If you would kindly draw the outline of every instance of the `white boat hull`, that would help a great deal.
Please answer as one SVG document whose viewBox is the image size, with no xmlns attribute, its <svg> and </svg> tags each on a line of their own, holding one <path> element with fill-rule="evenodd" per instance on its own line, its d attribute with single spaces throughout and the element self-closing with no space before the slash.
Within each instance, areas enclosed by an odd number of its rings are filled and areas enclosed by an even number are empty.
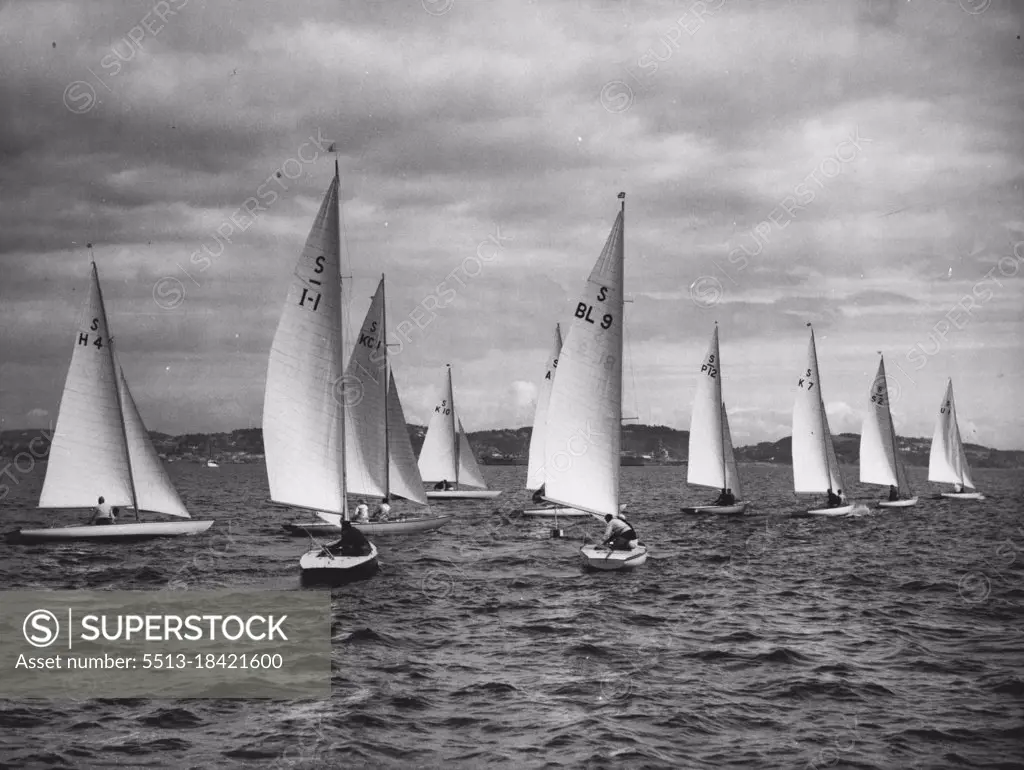
<svg viewBox="0 0 1024 770">
<path fill-rule="evenodd" d="M 305 553 L 300 559 L 302 583 L 339 585 L 368 578 L 375 574 L 379 567 L 377 559 L 378 553 L 374 544 L 370 542 L 370 554 L 358 556 L 336 556 L 327 554 L 323 548 L 313 549 Z"/>
<path fill-rule="evenodd" d="M 190 536 L 202 533 L 213 525 L 214 520 L 200 521 L 187 520 L 170 522 L 138 522 L 108 525 L 92 525 L 38 529 L 21 529 L 7 533 L 6 537 L 10 542 L 33 543 L 86 540 L 99 541 L 126 540 L 139 540 L 175 536 Z"/>
<path fill-rule="evenodd" d="M 910 507 L 916 505 L 918 501 L 918 497 L 915 497 L 907 499 L 902 499 L 893 501 L 885 500 L 877 502 L 880 508 L 897 508 Z"/>
<path fill-rule="evenodd" d="M 353 522 L 353 526 L 365 535 L 392 535 L 416 533 L 438 529 L 454 518 L 454 516 L 409 518 L 384 522 Z M 311 521 L 302 523 L 289 523 L 282 525 L 284 529 L 294 536 L 321 535 L 328 535 L 341 534 L 341 526 L 324 521 Z"/>
<path fill-rule="evenodd" d="M 854 508 L 856 504 L 850 504 L 831 508 L 810 509 L 806 513 L 813 515 L 830 516 L 839 516 L 849 514 Z"/>
<path fill-rule="evenodd" d="M 606 571 L 627 570 L 643 565 L 647 561 L 648 550 L 646 546 L 641 543 L 635 548 L 629 551 L 611 549 L 601 545 L 588 545 L 581 547 L 580 552 L 586 568 L 594 570 Z"/>
<path fill-rule="evenodd" d="M 947 493 L 941 493 L 942 498 L 946 498 L 964 500 L 983 500 L 985 499 L 983 494 L 979 492 L 949 492 Z"/>
<path fill-rule="evenodd" d="M 595 515 L 576 508 L 555 504 L 541 505 L 534 508 L 528 508 L 523 510 L 523 516 L 542 517 L 590 517 Z M 627 504 L 620 504 L 619 508 L 620 512 L 627 510 Z"/>
<path fill-rule="evenodd" d="M 705 513 L 726 514 L 743 514 L 748 505 L 748 501 L 741 501 L 731 505 L 704 505 L 682 508 L 683 513 L 692 513 L 701 514 Z"/>
<path fill-rule="evenodd" d="M 441 500 L 482 499 L 491 499 L 496 498 L 502 494 L 501 490 L 429 490 L 425 492 L 428 499 Z"/>
</svg>

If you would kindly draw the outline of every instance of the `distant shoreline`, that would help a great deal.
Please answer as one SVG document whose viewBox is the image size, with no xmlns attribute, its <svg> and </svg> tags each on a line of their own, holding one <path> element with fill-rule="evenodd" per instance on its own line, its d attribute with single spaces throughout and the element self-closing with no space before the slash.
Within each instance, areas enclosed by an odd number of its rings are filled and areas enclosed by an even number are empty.
<svg viewBox="0 0 1024 770">
<path fill-rule="evenodd" d="M 157 453 L 166 461 L 204 463 L 211 458 L 220 463 L 250 463 L 263 461 L 262 429 L 252 428 L 223 433 L 171 435 L 150 431 Z M 622 450 L 624 454 L 645 459 L 645 465 L 662 466 L 680 465 L 688 459 L 689 432 L 661 426 L 625 425 L 622 431 Z M 528 451 L 531 427 L 471 432 L 468 437 L 478 457 L 517 458 L 523 462 L 502 464 L 524 464 Z M 9 429 L 0 433 L 0 458 L 9 461 L 27 451 L 37 460 L 44 460 L 48 454 L 50 429 Z M 791 438 L 787 436 L 773 442 L 763 442 L 736 448 L 737 462 L 791 465 Z M 975 444 L 964 444 L 968 460 L 973 468 L 1024 468 L 1024 450 L 999 450 Z M 932 438 L 916 437 L 898 437 L 900 457 L 908 467 L 927 467 Z M 843 465 L 859 464 L 859 434 L 843 433 L 833 435 L 837 457 Z M 408 425 L 414 449 L 418 453 L 426 431 L 424 426 Z"/>
</svg>

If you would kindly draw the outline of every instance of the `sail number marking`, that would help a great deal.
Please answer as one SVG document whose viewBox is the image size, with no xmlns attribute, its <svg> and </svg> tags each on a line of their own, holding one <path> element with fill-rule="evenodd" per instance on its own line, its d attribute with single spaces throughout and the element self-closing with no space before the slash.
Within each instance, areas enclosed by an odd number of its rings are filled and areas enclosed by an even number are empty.
<svg viewBox="0 0 1024 770">
<path fill-rule="evenodd" d="M 706 373 L 711 378 L 716 378 L 719 370 L 716 365 L 716 356 L 712 354 L 708 356 L 708 357 L 706 362 L 701 366 L 701 373 Z"/>
<path fill-rule="evenodd" d="M 317 312 L 321 298 L 320 292 L 304 287 L 298 302 L 299 306 Z M 320 274 L 324 272 L 324 265 L 325 257 L 321 255 L 315 258 L 315 265 L 314 274 Z M 308 283 L 317 286 L 322 285 L 320 280 L 311 278 Z"/>
<path fill-rule="evenodd" d="M 885 406 L 885 389 L 883 384 L 879 384 L 870 399 L 872 403 L 878 406 Z"/>
<path fill-rule="evenodd" d="M 809 379 L 811 375 L 811 370 L 807 369 L 804 376 L 798 380 L 798 387 L 803 389 L 806 383 L 806 388 L 809 392 L 812 389 L 815 383 Z"/>
<path fill-rule="evenodd" d="M 90 343 L 90 335 L 85 332 L 80 332 L 77 341 L 77 345 L 84 345 L 88 346 Z M 95 338 L 92 342 L 93 346 L 99 349 L 102 349 L 103 345 L 102 335 L 97 334 Z M 94 318 L 89 328 L 90 331 L 96 332 L 99 328 L 99 319 Z"/>
<path fill-rule="evenodd" d="M 445 415 L 451 415 L 451 409 L 447 405 L 447 399 L 442 400 L 441 404 L 435 407 L 435 413 L 441 413 Z"/>
<path fill-rule="evenodd" d="M 597 322 L 592 318 L 594 306 L 584 302 L 579 302 L 575 312 L 575 317 L 586 321 L 593 324 Z M 610 313 L 606 313 L 601 316 L 600 323 L 601 328 L 606 330 L 610 328 L 614 320 L 614 316 Z M 601 286 L 597 296 L 597 302 L 604 302 L 608 296 L 608 291 L 607 287 Z"/>
<path fill-rule="evenodd" d="M 944 405 L 940 409 L 940 414 L 948 414 L 951 410 L 951 405 L 949 401 L 946 401 Z"/>
</svg>

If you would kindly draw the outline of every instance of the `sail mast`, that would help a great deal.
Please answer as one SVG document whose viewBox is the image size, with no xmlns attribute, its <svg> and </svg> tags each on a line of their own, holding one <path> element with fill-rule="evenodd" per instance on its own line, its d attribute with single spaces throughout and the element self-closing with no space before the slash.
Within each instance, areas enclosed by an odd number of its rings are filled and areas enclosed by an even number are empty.
<svg viewBox="0 0 1024 770">
<path fill-rule="evenodd" d="M 884 355 L 879 351 L 881 358 L 881 367 L 883 375 L 883 383 L 885 387 L 885 405 L 889 418 L 890 438 L 898 488 L 901 483 L 906 487 L 906 492 L 909 497 L 913 494 L 909 484 L 909 479 L 906 474 L 899 456 L 898 451 L 897 439 L 890 406 L 890 400 L 884 371 Z"/>
<path fill-rule="evenodd" d="M 136 488 L 132 466 L 124 414 L 124 410 L 120 390 L 120 382 L 114 358 L 113 335 L 110 328 L 105 310 L 105 305 L 98 276 L 98 269 L 94 260 L 92 263 L 93 277 L 96 284 L 103 327 L 108 333 L 108 357 L 110 370 L 116 397 L 120 427 L 132 496 L 132 501 L 135 512 L 136 521 L 139 521 L 139 508 Z M 123 379 L 123 370 L 120 375 Z"/>
<path fill-rule="evenodd" d="M 459 481 L 460 459 L 460 438 L 459 423 L 456 417 L 454 401 L 454 395 L 450 362 L 447 366 L 448 391 L 452 428 L 452 434 L 454 445 L 454 456 L 455 484 L 458 488 Z"/>
<path fill-rule="evenodd" d="M 381 281 L 381 344 L 384 352 L 383 357 L 384 433 L 384 475 L 384 481 L 385 499 L 390 498 L 390 457 L 389 434 L 388 399 L 390 384 L 390 376 L 388 360 L 388 348 L 386 328 L 386 300 L 385 277 L 382 272 Z"/>
<path fill-rule="evenodd" d="M 729 486 L 728 482 L 725 443 L 725 408 L 721 397 L 718 400 L 720 437 L 722 450 L 721 457 L 722 467 L 723 489 Z M 717 321 L 715 321 L 715 328 L 714 332 L 715 344 L 716 365 L 718 369 L 719 385 L 719 396 L 721 396 L 721 380 L 722 371 Z"/>
<path fill-rule="evenodd" d="M 814 367 L 814 371 L 818 379 L 818 392 L 817 397 L 820 416 L 822 449 L 825 460 L 826 470 L 828 477 L 829 490 L 832 488 L 832 467 L 829 456 L 827 443 L 830 438 L 825 436 L 826 432 L 825 427 L 827 423 L 827 416 L 825 413 L 821 392 L 821 379 L 816 352 L 816 346 L 813 328 L 810 322 L 806 325 L 811 328 L 811 352 L 813 359 Z"/>
<path fill-rule="evenodd" d="M 622 267 L 624 273 L 624 267 L 625 257 L 624 253 L 625 247 L 625 205 L 626 193 L 621 191 L 618 195 L 621 202 L 620 207 L 621 224 L 620 237 L 623 252 Z M 615 511 L 619 510 L 620 489 L 617 480 L 614 486 L 615 491 L 614 508 Z M 624 309 L 620 301 L 619 309 L 620 321 L 624 332 L 625 323 L 624 318 Z M 621 296 L 621 302 L 625 302 L 625 284 L 623 279 L 622 286 L 619 287 Z M 621 411 L 621 394 L 618 403 L 619 419 L 618 421 L 621 427 L 622 418 Z M 619 467 L 620 461 L 615 457 L 616 465 L 614 472 L 617 478 L 620 472 Z M 622 341 L 620 337 L 619 344 L 618 356 L 621 360 L 622 354 Z M 621 367 L 620 369 L 620 389 L 621 387 Z M 619 453 L 621 455 L 621 446 Z"/>
<path fill-rule="evenodd" d="M 338 420 L 340 427 L 338 462 L 340 467 L 341 493 L 341 509 L 342 520 L 349 520 L 347 493 L 347 472 L 345 459 L 346 439 L 346 417 L 345 396 L 343 390 L 342 395 L 342 402 L 338 411 Z M 336 232 L 339 274 L 338 279 L 339 284 L 338 313 L 338 349 L 339 361 L 343 361 L 344 355 L 343 350 L 344 338 L 343 285 L 340 254 L 341 252 L 340 227 L 335 228 Z M 340 175 L 336 149 L 335 152 L 335 189 L 340 192 Z M 336 209 L 330 214 L 340 219 L 340 207 L 341 203 L 339 194 Z"/>
<path fill-rule="evenodd" d="M 957 440 L 957 455 L 956 469 L 959 479 L 960 486 L 964 487 L 964 476 L 963 469 L 964 463 L 962 460 L 965 454 L 963 448 L 963 444 L 959 429 L 958 421 L 955 408 L 955 404 L 952 381 L 949 377 L 949 401 L 950 417 L 955 435 Z"/>
</svg>

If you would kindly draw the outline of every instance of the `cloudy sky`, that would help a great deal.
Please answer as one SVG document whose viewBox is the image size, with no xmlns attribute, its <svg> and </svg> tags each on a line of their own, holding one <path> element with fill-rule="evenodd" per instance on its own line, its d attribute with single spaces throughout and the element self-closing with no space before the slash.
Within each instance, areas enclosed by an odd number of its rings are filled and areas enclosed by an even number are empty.
<svg viewBox="0 0 1024 770">
<path fill-rule="evenodd" d="M 898 431 L 930 436 L 947 377 L 953 377 L 965 439 L 1002 448 L 1024 448 L 1024 413 L 1018 392 L 1024 365 L 1024 50 L 1021 7 L 1006 0 L 776 0 L 628 0 L 317 2 L 117 2 L 17 0 L 0 4 L 0 408 L 4 428 L 43 426 L 55 418 L 89 268 L 85 244 L 92 241 L 122 364 L 148 427 L 170 433 L 259 426 L 267 357 L 290 274 L 334 168 L 323 142 L 335 141 L 340 152 L 351 327 L 360 323 L 381 272 L 387 273 L 390 332 L 405 335 L 393 364 L 410 421 L 425 422 L 447 361 L 454 365 L 457 399 L 467 430 L 526 425 L 555 322 L 565 321 L 615 217 L 618 191 L 627 191 L 627 349 L 624 410 L 644 421 L 687 428 L 698 366 L 715 321 L 720 324 L 725 392 L 738 444 L 787 436 L 797 377 L 805 362 L 808 320 L 815 324 L 825 397 L 833 431 L 858 430 L 880 350 L 885 352 Z"/>
</svg>

